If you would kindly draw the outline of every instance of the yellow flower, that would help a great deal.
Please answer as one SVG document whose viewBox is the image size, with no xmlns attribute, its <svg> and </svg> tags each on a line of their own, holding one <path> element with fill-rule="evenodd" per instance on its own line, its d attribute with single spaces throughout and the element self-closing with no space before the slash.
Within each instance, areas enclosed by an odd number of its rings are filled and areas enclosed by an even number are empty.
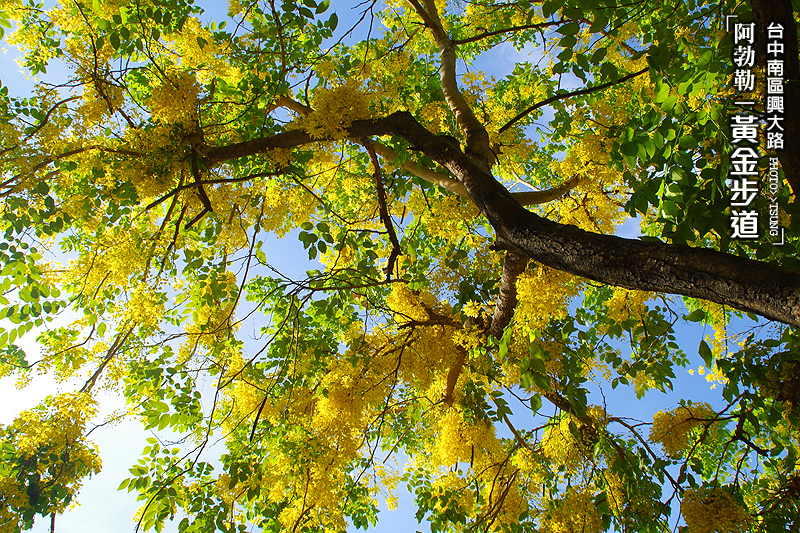
<svg viewBox="0 0 800 533">
<path fill-rule="evenodd" d="M 322 87 L 317 90 L 313 103 L 314 112 L 299 120 L 311 136 L 317 139 L 343 139 L 353 120 L 365 118 L 369 116 L 368 106 L 370 101 L 368 96 L 357 87 L 358 82 L 352 79 L 345 84 L 331 89 Z"/>
<path fill-rule="evenodd" d="M 466 316 L 476 318 L 480 316 L 481 308 L 481 304 L 477 302 L 471 300 L 466 303 L 462 309 L 462 311 Z"/>
<path fill-rule="evenodd" d="M 551 461 L 554 465 L 563 466 L 570 472 L 575 472 L 582 462 L 584 454 L 583 448 L 577 440 L 570 429 L 570 425 L 572 418 L 568 416 L 564 416 L 559 422 L 548 427 L 542 440 L 542 451 Z"/>
<path fill-rule="evenodd" d="M 38 481 L 40 503 L 43 507 L 42 514 L 63 512 L 77 493 L 84 477 L 100 472 L 101 462 L 94 445 L 85 438 L 84 432 L 87 421 L 96 413 L 96 403 L 88 394 L 77 392 L 47 397 L 44 403 L 33 409 L 23 410 L 9 427 L 0 426 L 0 441 L 16 459 L 9 462 L 9 469 L 0 474 L 0 521 L 5 524 L 15 524 L 30 505 L 28 495 L 31 488 L 27 481 L 34 476 Z M 16 531 L 12 529 L 5 529 L 0 525 L 0 531 Z"/>
<path fill-rule="evenodd" d="M 587 533 L 595 533 L 600 531 L 602 527 L 602 521 L 591 494 L 587 488 L 579 488 L 570 487 L 564 498 L 556 502 L 555 507 L 549 510 L 542 522 L 540 530 L 544 533 L 572 533 L 576 532 Z"/>
<path fill-rule="evenodd" d="M 681 506 L 681 512 L 687 525 L 686 533 L 741 533 L 749 530 L 751 519 L 746 509 L 740 504 L 726 491 L 720 488 L 703 487 L 705 488 L 691 489 L 685 493 Z"/>
<path fill-rule="evenodd" d="M 704 425 L 709 427 L 709 433 L 717 431 L 711 424 L 717 415 L 709 404 L 703 402 L 680 406 L 676 409 L 671 411 L 659 411 L 654 417 L 653 425 L 650 432 L 650 440 L 661 444 L 668 456 L 675 458 L 681 457 L 694 442 L 693 435 L 693 430 L 699 426 Z"/>
<path fill-rule="evenodd" d="M 153 119 L 167 124 L 182 123 L 188 126 L 192 126 L 197 122 L 198 108 L 197 98 L 201 88 L 192 74 L 185 72 L 178 72 L 153 89 L 151 96 L 148 102 Z"/>
</svg>

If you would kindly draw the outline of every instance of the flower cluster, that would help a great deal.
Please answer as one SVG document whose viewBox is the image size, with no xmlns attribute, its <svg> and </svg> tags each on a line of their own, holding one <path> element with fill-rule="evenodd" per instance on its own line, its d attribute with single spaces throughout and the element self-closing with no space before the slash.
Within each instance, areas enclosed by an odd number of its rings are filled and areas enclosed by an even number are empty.
<svg viewBox="0 0 800 533">
<path fill-rule="evenodd" d="M 463 462 L 483 458 L 487 452 L 498 451 L 498 442 L 495 436 L 495 431 L 492 425 L 484 421 L 472 423 L 464 419 L 463 414 L 455 409 L 448 409 L 439 421 L 437 435 L 432 458 L 434 464 L 449 468 L 457 462 Z"/>
<path fill-rule="evenodd" d="M 194 75 L 187 72 L 177 72 L 154 88 L 148 102 L 153 119 L 160 122 L 170 124 L 182 123 L 189 127 L 193 127 L 198 113 L 198 103 L 197 99 L 200 89 Z"/>
<path fill-rule="evenodd" d="M 622 322 L 628 319 L 641 317 L 647 310 L 646 302 L 653 297 L 653 293 L 649 292 L 630 290 L 622 288 L 616 288 L 612 296 L 607 303 L 607 316 L 617 322 Z"/>
<path fill-rule="evenodd" d="M 681 506 L 681 512 L 686 523 L 686 533 L 742 533 L 749 530 L 751 519 L 746 509 L 734 499 L 732 495 L 722 488 L 703 487 L 695 489 L 690 489 L 685 493 Z"/>
<path fill-rule="evenodd" d="M 660 411 L 655 414 L 653 424 L 650 433 L 650 440 L 661 444 L 668 456 L 675 458 L 681 457 L 694 441 L 694 429 L 700 427 L 708 427 L 709 432 L 714 431 L 714 427 L 710 425 L 717 415 L 708 403 L 703 402 L 683 405 L 672 411 Z"/>
<path fill-rule="evenodd" d="M 570 533 L 574 532 L 591 533 L 598 533 L 602 527 L 602 520 L 594 501 L 592 493 L 586 488 L 570 487 L 563 499 L 557 502 L 553 508 L 549 510 L 542 522 L 540 530 L 544 533 Z"/>
<path fill-rule="evenodd" d="M 368 108 L 370 100 L 368 96 L 357 87 L 357 82 L 349 81 L 344 84 L 330 89 L 322 87 L 317 90 L 313 103 L 314 112 L 300 120 L 302 124 L 312 137 L 319 139 L 343 139 L 346 135 L 346 131 L 354 120 L 366 118 L 370 115 Z"/>
<path fill-rule="evenodd" d="M 0 519 L 4 525 L 0 526 L 0 531 L 15 531 L 14 526 L 22 523 L 23 513 L 36 503 L 43 514 L 63 512 L 77 493 L 83 478 L 100 472 L 101 462 L 94 445 L 86 440 L 84 433 L 86 423 L 96 412 L 96 402 L 87 394 L 78 392 L 49 396 L 43 404 L 33 409 L 22 411 L 12 424 L 6 427 L 0 426 L 0 442 L 3 452 L 0 468 Z"/>
<path fill-rule="evenodd" d="M 548 457 L 554 466 L 563 467 L 570 472 L 575 472 L 582 462 L 585 454 L 585 450 L 571 430 L 570 423 L 575 423 L 570 416 L 565 416 L 556 423 L 548 427 L 542 440 L 541 445 L 544 455 Z"/>
</svg>

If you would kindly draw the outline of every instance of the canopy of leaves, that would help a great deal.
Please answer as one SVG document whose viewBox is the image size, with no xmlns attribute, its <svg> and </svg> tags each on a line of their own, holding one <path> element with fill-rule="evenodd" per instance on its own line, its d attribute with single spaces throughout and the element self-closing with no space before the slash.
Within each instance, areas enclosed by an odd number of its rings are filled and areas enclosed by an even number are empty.
<svg viewBox="0 0 800 533">
<path fill-rule="evenodd" d="M 47 4 L 1 0 L 0 21 L 26 72 L 38 79 L 31 95 L 0 88 L 0 318 L 0 376 L 50 374 L 74 387 L 0 427 L 0 531 L 18 532 L 67 509 L 85 478 L 100 470 L 99 454 L 87 437 L 101 389 L 117 391 L 147 429 L 182 438 L 177 446 L 154 438 L 121 486 L 142 500 L 136 528 L 160 530 L 173 518 L 181 531 L 338 531 L 375 524 L 379 502 L 404 484 L 415 494 L 416 516 L 434 531 L 585 532 L 614 531 L 783 531 L 800 526 L 799 420 L 800 360 L 800 284 L 796 200 L 800 127 L 792 121 L 795 85 L 787 84 L 787 149 L 779 153 L 781 189 L 758 195 L 751 207 L 764 214 L 777 202 L 786 243 L 730 239 L 729 115 L 765 111 L 760 103 L 743 111 L 731 86 L 733 38 L 725 29 L 726 16 L 783 22 L 787 80 L 799 79 L 796 25 L 789 1 L 617 0 L 394 0 L 335 6 L 327 0 L 230 0 L 228 17 L 214 21 L 190 0 L 61 0 Z M 666 392 L 696 354 L 722 391 L 719 406 L 688 397 L 641 422 L 607 408 L 599 392 L 628 387 L 641 399 L 650 388 Z M 267 240 L 271 235 L 299 241 L 313 265 L 304 275 L 275 269 Z M 678 345 L 676 330 L 694 321 L 713 327 L 715 333 L 697 347 Z M 642 226 L 641 240 L 612 236 L 634 215 Z M 19 342 L 25 334 L 37 337 L 41 353 L 26 353 Z M 730 321 L 749 328 L 736 336 Z"/>
</svg>

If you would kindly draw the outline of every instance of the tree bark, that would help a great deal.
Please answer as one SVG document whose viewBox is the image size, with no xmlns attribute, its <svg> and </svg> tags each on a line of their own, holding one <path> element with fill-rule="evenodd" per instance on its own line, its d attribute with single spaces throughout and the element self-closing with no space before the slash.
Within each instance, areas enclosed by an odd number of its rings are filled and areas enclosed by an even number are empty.
<svg viewBox="0 0 800 533">
<path fill-rule="evenodd" d="M 508 251 L 505 258 L 497 302 L 495 307 L 491 324 L 489 331 L 495 338 L 500 339 L 503 335 L 503 331 L 510 321 L 513 315 L 517 302 L 516 280 L 524 271 L 527 265 L 528 261 L 527 257 L 513 251 Z"/>
<path fill-rule="evenodd" d="M 497 232 L 497 237 L 511 248 L 545 265 L 603 283 L 633 289 L 685 295 L 719 303 L 793 325 L 800 326 L 800 273 L 773 265 L 707 249 L 642 241 L 588 232 L 573 226 L 557 223 L 540 217 L 522 207 L 491 174 L 460 151 L 457 145 L 428 132 L 407 113 L 396 115 L 400 125 L 395 132 L 421 148 L 424 153 L 450 170 L 464 185 L 473 201 Z"/>
</svg>

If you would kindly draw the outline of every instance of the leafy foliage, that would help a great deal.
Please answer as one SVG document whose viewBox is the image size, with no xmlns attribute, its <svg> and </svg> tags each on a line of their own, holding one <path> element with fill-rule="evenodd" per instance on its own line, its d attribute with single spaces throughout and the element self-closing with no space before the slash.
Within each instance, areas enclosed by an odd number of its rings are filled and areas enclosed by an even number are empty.
<svg viewBox="0 0 800 533">
<path fill-rule="evenodd" d="M 181 435 L 180 445 L 153 438 L 119 488 L 139 495 L 138 527 L 160 531 L 173 518 L 181 531 L 338 531 L 375 525 L 381 493 L 391 503 L 401 482 L 414 493 L 418 518 L 435 531 L 669 531 L 782 531 L 798 525 L 800 337 L 793 326 L 761 319 L 737 337 L 748 303 L 725 298 L 727 268 L 689 263 L 685 270 L 709 273 L 716 303 L 696 299 L 668 273 L 615 271 L 610 282 L 595 282 L 570 270 L 575 252 L 544 253 L 533 262 L 516 211 L 496 210 L 497 199 L 514 199 L 542 218 L 524 219 L 531 233 L 550 220 L 560 235 L 612 234 L 637 215 L 646 240 L 678 264 L 695 248 L 723 252 L 712 257 L 788 279 L 797 265 L 796 192 L 785 186 L 777 193 L 787 244 L 729 239 L 726 154 L 731 150 L 727 116 L 738 111 L 730 85 L 732 37 L 719 29 L 726 15 L 752 16 L 749 6 L 736 2 L 579 0 L 511 3 L 414 0 L 339 6 L 313 0 L 230 1 L 228 18 L 212 22 L 191 0 L 61 1 L 51 5 L 10 0 L 0 3 L 0 20 L 27 73 L 41 76 L 30 96 L 0 89 L 0 225 L 6 241 L 0 245 L 0 374 L 26 382 L 37 373 L 53 375 L 80 390 L 55 395 L 0 429 L 0 532 L 30 529 L 35 517 L 61 514 L 101 463 L 87 436 L 98 390 L 117 390 L 147 429 Z M 600 392 L 629 387 L 638 399 L 672 388 L 696 354 L 722 393 L 719 406 L 688 396 L 643 423 L 608 409 Z M 298 240 L 314 267 L 303 275 L 284 275 L 272 266 L 268 235 Z M 715 330 L 699 347 L 681 345 L 678 331 L 696 322 Z M 773 302 L 792 315 L 796 287 Z M 663 273 L 666 294 L 638 290 Z M 20 338 L 36 334 L 41 354 L 25 353 Z M 209 442 L 224 440 L 221 467 L 214 467 Z M 480 68 L 505 53 L 514 59 L 508 69 Z M 610 240 L 627 257 L 638 241 Z M 754 206 L 767 212 L 766 194 Z"/>
</svg>

